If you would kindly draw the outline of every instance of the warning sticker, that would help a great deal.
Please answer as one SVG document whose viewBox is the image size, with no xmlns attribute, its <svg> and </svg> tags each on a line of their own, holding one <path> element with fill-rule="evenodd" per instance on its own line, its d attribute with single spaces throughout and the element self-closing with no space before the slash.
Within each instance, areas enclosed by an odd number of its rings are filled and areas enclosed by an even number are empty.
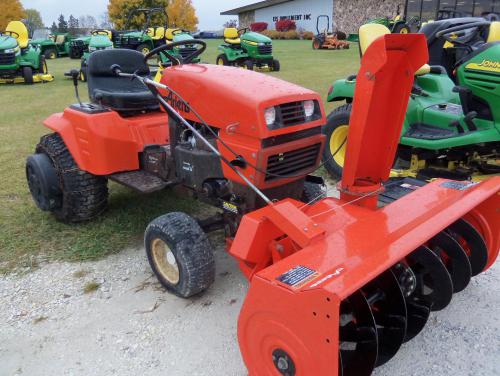
<svg viewBox="0 0 500 376">
<path fill-rule="evenodd" d="M 441 186 L 447 188 L 461 191 L 464 190 L 468 189 L 476 185 L 478 183 L 467 183 L 451 181 L 449 181 L 441 184 Z"/>
<path fill-rule="evenodd" d="M 276 279 L 284 284 L 288 285 L 292 287 L 297 288 L 317 277 L 319 274 L 318 272 L 303 266 L 297 266 L 276 278 Z"/>
</svg>

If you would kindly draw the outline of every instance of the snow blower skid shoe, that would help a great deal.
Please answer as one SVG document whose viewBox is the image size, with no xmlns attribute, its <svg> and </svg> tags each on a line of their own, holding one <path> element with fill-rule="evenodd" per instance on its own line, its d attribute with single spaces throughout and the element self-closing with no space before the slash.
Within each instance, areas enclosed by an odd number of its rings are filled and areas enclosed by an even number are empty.
<svg viewBox="0 0 500 376">
<path fill-rule="evenodd" d="M 238 336 L 242 354 L 250 375 L 332 375 L 357 376 L 370 375 L 374 368 L 390 360 L 402 345 L 421 331 L 432 312 L 444 309 L 451 301 L 453 293 L 463 290 L 473 276 L 489 268 L 497 257 L 500 246 L 500 177 L 494 177 L 479 183 L 463 182 L 441 179 L 428 183 L 408 179 L 384 186 L 389 177 L 398 142 L 415 71 L 428 60 L 424 35 L 404 35 L 389 34 L 376 39 L 363 56 L 354 98 L 343 178 L 339 186 L 341 199 L 326 198 L 308 206 L 291 198 L 279 201 L 244 216 L 230 250 L 240 262 L 241 268 L 251 281 L 250 288 L 239 317 Z"/>
</svg>

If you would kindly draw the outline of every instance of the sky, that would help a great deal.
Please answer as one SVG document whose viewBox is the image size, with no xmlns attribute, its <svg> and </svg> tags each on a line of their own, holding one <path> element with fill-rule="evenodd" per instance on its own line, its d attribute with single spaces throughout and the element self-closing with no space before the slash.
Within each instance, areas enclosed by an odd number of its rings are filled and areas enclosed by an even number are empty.
<svg viewBox="0 0 500 376">
<path fill-rule="evenodd" d="M 66 19 L 72 14 L 77 18 L 82 15 L 92 15 L 99 21 L 102 14 L 106 11 L 108 2 L 107 0 L 67 0 L 63 1 L 59 0 L 20 0 L 25 8 L 34 8 L 40 11 L 43 20 L 46 26 L 50 26 L 58 17 L 61 13 L 65 15 Z M 259 1 L 260 0 L 191 0 L 196 9 L 199 20 L 199 30 L 219 30 L 225 22 L 236 16 L 220 16 L 221 12 L 227 10 Z"/>
</svg>

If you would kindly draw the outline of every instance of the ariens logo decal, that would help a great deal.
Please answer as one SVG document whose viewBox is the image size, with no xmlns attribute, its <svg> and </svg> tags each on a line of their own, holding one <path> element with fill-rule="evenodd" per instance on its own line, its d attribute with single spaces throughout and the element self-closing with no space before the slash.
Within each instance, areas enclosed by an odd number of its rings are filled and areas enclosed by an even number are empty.
<svg viewBox="0 0 500 376">
<path fill-rule="evenodd" d="M 484 59 L 481 63 L 469 63 L 465 68 L 467 69 L 485 71 L 491 72 L 500 73 L 500 63 L 499 61 L 495 61 L 489 60 Z"/>
<path fill-rule="evenodd" d="M 175 110 L 180 111 L 186 113 L 190 113 L 191 110 L 190 110 L 189 106 L 185 103 L 178 97 L 171 92 L 164 98 Z"/>
</svg>

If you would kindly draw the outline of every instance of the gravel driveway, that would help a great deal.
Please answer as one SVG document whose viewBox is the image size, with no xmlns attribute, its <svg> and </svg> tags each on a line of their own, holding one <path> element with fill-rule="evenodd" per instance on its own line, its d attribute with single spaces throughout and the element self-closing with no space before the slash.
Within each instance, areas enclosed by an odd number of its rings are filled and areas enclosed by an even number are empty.
<svg viewBox="0 0 500 376">
<path fill-rule="evenodd" d="M 240 357 L 236 335 L 236 324 L 239 310 L 246 292 L 247 284 L 233 260 L 220 249 L 217 253 L 217 279 L 215 285 L 201 297 L 186 301 L 165 293 L 152 276 L 143 249 L 130 249 L 100 261 L 82 264 L 66 263 L 47 264 L 32 272 L 21 276 L 12 275 L 0 278 L 0 375 L 118 375 L 122 376 L 135 375 L 245 375 L 245 368 Z M 500 375 L 500 266 L 498 262 L 491 270 L 473 280 L 465 291 L 455 296 L 450 306 L 441 312 L 433 313 L 423 333 L 403 347 L 394 359 L 385 366 L 376 370 L 375 375 L 476 375 Z M 84 293 L 84 287 L 91 289 L 93 281 L 100 284 L 95 292 Z"/>
</svg>

